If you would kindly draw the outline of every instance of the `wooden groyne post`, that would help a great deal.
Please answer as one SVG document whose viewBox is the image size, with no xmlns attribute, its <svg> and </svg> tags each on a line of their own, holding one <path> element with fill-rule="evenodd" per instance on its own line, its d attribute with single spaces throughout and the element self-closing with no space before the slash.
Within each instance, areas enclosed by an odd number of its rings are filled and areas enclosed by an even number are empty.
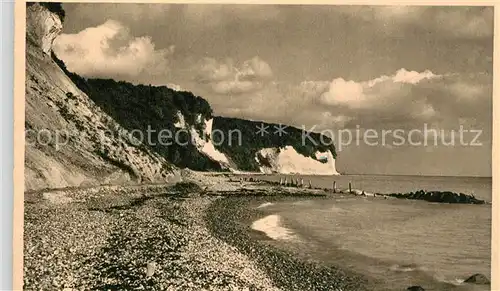
<svg viewBox="0 0 500 291">
<path fill-rule="evenodd" d="M 349 193 L 352 194 L 352 186 L 350 181 L 349 183 L 349 187 L 348 185 L 349 189 Z"/>
<path fill-rule="evenodd" d="M 333 193 L 336 193 L 336 181 L 333 181 Z"/>
</svg>

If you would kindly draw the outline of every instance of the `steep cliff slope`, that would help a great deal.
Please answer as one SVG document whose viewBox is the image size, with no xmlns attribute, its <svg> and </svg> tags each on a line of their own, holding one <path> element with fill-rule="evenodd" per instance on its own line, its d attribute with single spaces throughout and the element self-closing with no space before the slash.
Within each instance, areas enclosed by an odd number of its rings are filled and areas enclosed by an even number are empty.
<svg viewBox="0 0 500 291">
<path fill-rule="evenodd" d="M 25 157 L 25 190 L 47 188 L 115 183 L 175 180 L 174 167 L 163 157 L 144 146 L 140 145 L 129 132 L 103 111 L 83 92 L 79 89 L 51 57 L 51 48 L 54 38 L 60 33 L 62 26 L 60 14 L 43 4 L 31 3 L 27 6 L 26 56 L 26 93 L 25 122 L 26 134 Z"/>
</svg>

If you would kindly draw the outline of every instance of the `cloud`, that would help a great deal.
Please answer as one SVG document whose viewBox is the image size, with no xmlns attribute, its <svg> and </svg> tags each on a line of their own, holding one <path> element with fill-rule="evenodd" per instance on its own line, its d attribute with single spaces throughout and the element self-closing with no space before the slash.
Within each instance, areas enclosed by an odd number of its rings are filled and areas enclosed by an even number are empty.
<svg viewBox="0 0 500 291">
<path fill-rule="evenodd" d="M 360 82 L 356 82 L 351 80 L 347 81 L 342 78 L 334 79 L 329 85 L 328 89 L 319 96 L 320 102 L 326 105 L 335 106 L 337 105 L 355 109 L 361 109 L 383 107 L 387 107 L 401 99 L 400 95 L 409 89 L 410 85 L 415 85 L 424 80 L 429 80 L 443 77 L 441 75 L 437 75 L 427 70 L 423 72 L 409 71 L 403 68 L 390 77 L 385 75 L 371 80 Z"/>
<path fill-rule="evenodd" d="M 493 36 L 493 7 L 455 7 L 445 6 L 441 7 L 405 6 L 348 6 L 346 7 L 339 7 L 337 11 L 350 17 L 359 19 L 376 25 L 380 31 L 397 36 L 403 36 L 405 31 L 413 33 L 414 28 L 432 33 L 436 33 L 445 38 L 481 38 Z"/>
<path fill-rule="evenodd" d="M 331 81 L 304 81 L 296 84 L 287 82 L 268 82 L 258 90 L 244 92 L 231 98 L 210 91 L 202 94 L 213 106 L 215 113 L 219 115 L 283 123 L 305 128 L 318 131 L 357 127 L 377 129 L 406 129 L 421 128 L 427 123 L 435 128 L 456 129 L 461 124 L 483 129 L 486 133 L 491 131 L 492 80 L 489 74 L 469 74 L 463 75 L 451 73 L 439 74 L 426 70 L 419 72 L 402 68 L 390 75 L 383 75 L 369 80 L 357 81 L 338 78 Z"/>
<path fill-rule="evenodd" d="M 120 22 L 129 23 L 134 22 L 143 25 L 151 23 L 158 23 L 158 20 L 164 20 L 166 15 L 173 5 L 163 3 L 159 4 L 143 3 L 63 3 L 63 8 L 69 13 L 78 13 L 78 19 L 68 19 L 68 21 L 76 21 L 84 23 L 88 25 L 96 25 L 107 19 L 113 19 Z"/>
<path fill-rule="evenodd" d="M 267 83 L 271 81 L 273 77 L 273 73 L 269 65 L 257 56 L 253 58 L 245 61 L 240 66 L 236 66 L 231 59 L 220 62 L 212 58 L 203 58 L 195 67 L 196 74 L 195 81 L 208 87 L 214 93 L 225 95 L 246 93 L 256 91 L 262 89 Z"/>
<path fill-rule="evenodd" d="M 181 15 L 193 23 L 210 27 L 220 26 L 226 24 L 236 21 L 260 22 L 273 20 L 274 21 L 279 20 L 281 16 L 281 12 L 280 8 L 274 5 L 255 5 L 237 4 L 233 5 L 223 4 L 198 4 L 194 5 L 179 5 Z"/>
<path fill-rule="evenodd" d="M 416 84 L 423 80 L 428 79 L 430 79 L 439 78 L 443 76 L 437 75 L 428 70 L 425 71 L 421 73 L 420 72 L 412 71 L 407 71 L 407 70 L 403 68 L 399 70 L 398 70 L 394 76 L 388 77 L 385 76 L 381 78 L 375 79 L 377 80 L 384 81 L 387 79 L 391 80 L 396 83 L 403 83 Z"/>
<path fill-rule="evenodd" d="M 337 78 L 330 83 L 328 91 L 322 94 L 320 98 L 322 103 L 326 105 L 334 105 L 347 104 L 355 107 L 362 106 L 366 106 L 368 102 L 368 96 L 364 94 L 363 84 L 352 81 L 346 81 L 341 78 Z"/>
<path fill-rule="evenodd" d="M 482 37 L 488 37 L 493 35 L 493 7 L 455 7 L 453 8 L 439 10 L 434 13 L 433 21 L 432 21 L 423 27 L 432 27 L 439 28 L 439 27 L 451 35 L 457 37 L 475 38 Z"/>
<path fill-rule="evenodd" d="M 163 79 L 168 71 L 169 58 L 174 52 L 174 45 L 164 49 L 157 49 L 150 36 L 133 37 L 127 28 L 117 21 L 109 20 L 96 27 L 91 27 L 74 34 L 62 34 L 56 38 L 53 49 L 57 56 L 65 62 L 69 70 L 86 77 L 107 78 L 138 82 L 143 80 L 147 83 L 154 83 Z"/>
</svg>

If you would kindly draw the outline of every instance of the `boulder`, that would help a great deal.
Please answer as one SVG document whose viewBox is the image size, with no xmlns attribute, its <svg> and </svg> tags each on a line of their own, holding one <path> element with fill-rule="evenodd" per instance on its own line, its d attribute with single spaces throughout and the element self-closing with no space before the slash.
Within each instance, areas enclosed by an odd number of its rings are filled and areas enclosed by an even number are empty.
<svg viewBox="0 0 500 291">
<path fill-rule="evenodd" d="M 486 285 L 490 284 L 490 282 L 488 278 L 485 275 L 481 274 L 478 273 L 471 276 L 463 282 L 468 283 L 475 284 Z"/>
<path fill-rule="evenodd" d="M 411 286 L 406 289 L 408 291 L 424 291 L 426 290 L 422 287 L 417 285 L 418 286 Z"/>
</svg>

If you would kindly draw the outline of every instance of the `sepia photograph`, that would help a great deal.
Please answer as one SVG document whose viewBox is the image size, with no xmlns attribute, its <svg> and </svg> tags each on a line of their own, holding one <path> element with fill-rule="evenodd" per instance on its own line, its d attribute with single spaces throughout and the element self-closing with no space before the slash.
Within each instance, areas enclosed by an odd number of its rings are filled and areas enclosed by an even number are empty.
<svg viewBox="0 0 500 291">
<path fill-rule="evenodd" d="M 494 290 L 492 226 L 495 219 L 492 161 L 494 114 L 493 106 L 494 6 L 477 4 L 454 6 L 406 5 L 290 4 L 78 2 L 23 2 L 19 24 L 24 29 L 18 53 L 23 60 L 23 98 L 22 140 L 15 148 L 24 152 L 23 178 L 19 183 L 22 222 L 15 227 L 22 236 L 19 288 L 26 290 L 176 290 L 481 291 Z"/>
</svg>

